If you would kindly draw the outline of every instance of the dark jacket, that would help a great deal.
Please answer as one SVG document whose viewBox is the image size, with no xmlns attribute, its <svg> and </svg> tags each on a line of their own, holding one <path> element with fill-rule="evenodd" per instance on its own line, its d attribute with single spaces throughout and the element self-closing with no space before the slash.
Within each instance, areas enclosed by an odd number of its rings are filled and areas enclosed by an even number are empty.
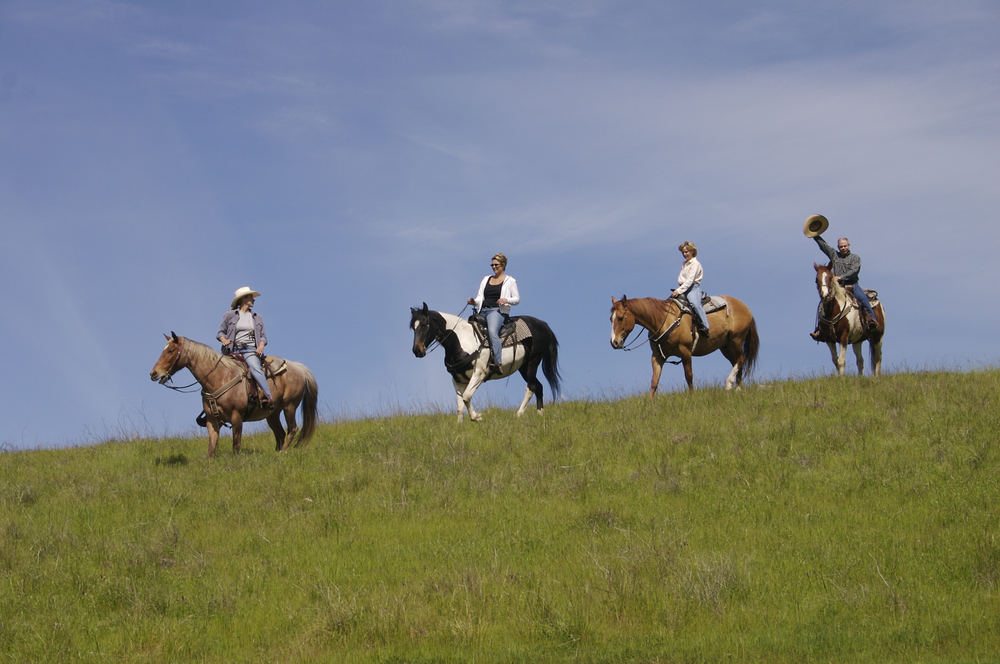
<svg viewBox="0 0 1000 664">
<path fill-rule="evenodd" d="M 848 255 L 842 257 L 837 250 L 824 241 L 820 235 L 813 238 L 817 243 L 822 251 L 829 257 L 832 263 L 832 270 L 834 274 L 840 281 L 843 285 L 852 285 L 857 283 L 861 267 L 861 258 L 855 254 L 848 252 Z"/>
</svg>

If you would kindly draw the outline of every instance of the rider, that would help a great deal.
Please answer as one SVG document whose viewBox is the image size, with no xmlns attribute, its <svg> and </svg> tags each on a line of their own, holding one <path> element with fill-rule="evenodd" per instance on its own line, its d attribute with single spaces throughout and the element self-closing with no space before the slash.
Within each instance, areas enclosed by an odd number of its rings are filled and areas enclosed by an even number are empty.
<svg viewBox="0 0 1000 664">
<path fill-rule="evenodd" d="M 821 235 L 817 234 L 813 238 L 822 250 L 831 260 L 833 274 L 843 286 L 853 286 L 853 293 L 869 317 L 867 324 L 868 329 L 873 332 L 877 330 L 877 323 L 873 309 L 864 290 L 858 283 L 858 277 L 861 267 L 861 258 L 850 251 L 850 243 L 846 237 L 838 238 L 838 247 L 836 251 L 823 239 Z M 822 337 L 818 326 L 810 335 L 813 339 L 820 341 Z"/>
<path fill-rule="evenodd" d="M 693 243 L 686 241 L 678 247 L 685 260 L 678 278 L 678 287 L 672 291 L 669 297 L 676 297 L 685 296 L 690 304 L 694 315 L 696 325 L 700 334 L 706 337 L 709 333 L 709 324 L 701 302 L 702 296 L 700 286 L 703 276 L 703 270 L 701 264 L 696 258 L 698 251 Z"/>
<path fill-rule="evenodd" d="M 492 275 L 488 275 L 482 279 L 476 298 L 468 298 L 468 304 L 474 305 L 486 319 L 491 353 L 490 373 L 500 373 L 501 353 L 500 329 L 505 319 L 509 315 L 510 307 L 518 304 L 520 300 L 516 279 L 505 274 L 507 259 L 504 254 L 498 253 L 491 258 Z"/>
<path fill-rule="evenodd" d="M 245 286 L 237 289 L 229 311 L 225 313 L 216 339 L 223 343 L 223 354 L 238 353 L 242 355 L 255 380 L 265 394 L 265 399 L 260 403 L 263 408 L 271 407 L 272 398 L 266 378 L 263 372 L 261 361 L 267 341 L 262 317 L 251 310 L 259 293 Z"/>
</svg>

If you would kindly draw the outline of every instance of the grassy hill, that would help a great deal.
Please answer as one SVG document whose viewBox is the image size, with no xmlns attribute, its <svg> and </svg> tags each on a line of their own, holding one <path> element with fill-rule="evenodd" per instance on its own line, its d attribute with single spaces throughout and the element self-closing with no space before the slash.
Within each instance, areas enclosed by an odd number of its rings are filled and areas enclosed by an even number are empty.
<svg viewBox="0 0 1000 664">
<path fill-rule="evenodd" d="M 225 439 L 215 460 L 205 460 L 206 439 L 168 439 L 0 454 L 0 659 L 23 662 L 529 662 L 554 661 L 599 662 L 996 662 L 1000 648 L 1000 455 L 997 444 L 1000 372 L 897 374 L 878 379 L 824 378 L 757 385 L 735 394 L 713 389 L 604 403 L 579 402 L 550 405 L 542 417 L 488 409 L 484 423 L 456 425 L 453 415 L 403 416 L 325 425 L 308 447 L 277 455 L 270 434 L 245 438 L 243 455 L 232 457 Z"/>
</svg>

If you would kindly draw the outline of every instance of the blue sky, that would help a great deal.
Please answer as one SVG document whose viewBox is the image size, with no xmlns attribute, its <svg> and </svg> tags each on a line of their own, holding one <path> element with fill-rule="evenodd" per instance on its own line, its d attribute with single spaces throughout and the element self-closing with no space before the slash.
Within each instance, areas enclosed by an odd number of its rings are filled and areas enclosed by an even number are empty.
<svg viewBox="0 0 1000 664">
<path fill-rule="evenodd" d="M 830 240 L 845 234 L 863 260 L 862 284 L 880 291 L 888 314 L 884 367 L 890 370 L 995 366 L 1000 185 L 1000 5 L 992 1 L 761 2 L 396 0 L 392 2 L 141 2 L 5 0 L 0 6 L 0 274 L 5 294 L 0 336 L 6 369 L 0 390 L 0 443 L 6 450 L 79 444 L 129 434 L 192 434 L 200 400 L 150 383 L 148 373 L 170 331 L 210 344 L 236 287 L 256 288 L 273 354 L 304 362 L 316 375 L 326 419 L 455 407 L 440 355 L 418 360 L 410 352 L 409 307 L 421 305 L 458 314 L 499 250 L 507 254 L 523 298 L 515 312 L 545 319 L 559 336 L 566 398 L 604 398 L 646 391 L 650 375 L 648 350 L 617 352 L 608 345 L 610 296 L 665 296 L 676 279 L 683 239 L 698 244 L 708 293 L 738 296 L 755 311 L 762 342 L 762 378 L 807 377 L 832 370 L 828 351 L 809 340 L 816 304 L 812 265 L 824 258 L 801 230 L 805 217 L 820 212 L 831 220 Z M 524 383 L 517 377 L 479 390 L 477 406 L 519 403 Z M 722 356 L 694 360 L 697 383 L 719 383 L 729 370 Z M 661 388 L 680 389 L 682 371 L 668 366 Z"/>
</svg>

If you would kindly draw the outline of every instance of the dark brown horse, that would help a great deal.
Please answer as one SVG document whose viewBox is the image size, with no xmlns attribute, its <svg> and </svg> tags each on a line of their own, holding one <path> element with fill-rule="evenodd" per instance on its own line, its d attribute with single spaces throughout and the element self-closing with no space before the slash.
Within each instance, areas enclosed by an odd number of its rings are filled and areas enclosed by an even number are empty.
<svg viewBox="0 0 1000 664">
<path fill-rule="evenodd" d="M 863 341 L 868 340 L 873 374 L 880 376 L 882 352 L 882 343 L 885 327 L 885 316 L 882 304 L 877 299 L 871 302 L 876 319 L 877 327 L 876 331 L 869 331 L 864 323 L 864 318 L 855 298 L 851 297 L 828 268 L 814 263 L 817 289 L 820 297 L 819 318 L 820 340 L 826 342 L 839 375 L 843 377 L 846 361 L 846 346 L 851 343 L 857 361 L 858 375 L 862 376 L 864 365 L 862 347 Z"/>
<path fill-rule="evenodd" d="M 239 361 L 192 340 L 172 334 L 150 373 L 150 379 L 164 384 L 174 374 L 184 368 L 188 369 L 202 387 L 203 408 L 206 414 L 209 437 L 209 458 L 215 453 L 222 424 L 226 421 L 232 425 L 234 454 L 240 451 L 243 422 L 266 419 L 276 438 L 276 451 L 286 450 L 294 442 L 296 446 L 306 443 L 313 434 L 317 420 L 318 387 L 312 374 L 302 363 L 287 361 L 285 372 L 269 379 L 273 401 L 267 409 L 257 406 L 248 414 L 249 390 L 254 381 L 252 377 L 244 377 L 245 368 Z M 301 402 L 303 409 L 303 426 L 301 430 L 297 428 L 295 412 Z M 281 424 L 280 415 L 283 411 L 288 428 L 287 433 Z M 280 358 L 275 358 L 274 366 L 280 365 Z"/>
<path fill-rule="evenodd" d="M 611 321 L 612 325 L 611 344 L 614 349 L 625 348 L 625 340 L 637 324 L 647 329 L 651 348 L 653 373 L 649 398 L 655 396 L 664 362 L 673 355 L 681 358 L 688 387 L 693 390 L 692 356 L 703 356 L 719 350 L 734 366 L 726 381 L 726 390 L 741 387 L 743 379 L 750 376 L 756 363 L 759 346 L 759 339 L 754 318 L 748 307 L 738 299 L 728 296 L 721 296 L 729 305 L 708 315 L 710 334 L 695 341 L 695 328 L 692 315 L 683 315 L 677 301 L 651 298 L 629 299 L 624 295 L 620 301 L 612 297 Z"/>
</svg>

